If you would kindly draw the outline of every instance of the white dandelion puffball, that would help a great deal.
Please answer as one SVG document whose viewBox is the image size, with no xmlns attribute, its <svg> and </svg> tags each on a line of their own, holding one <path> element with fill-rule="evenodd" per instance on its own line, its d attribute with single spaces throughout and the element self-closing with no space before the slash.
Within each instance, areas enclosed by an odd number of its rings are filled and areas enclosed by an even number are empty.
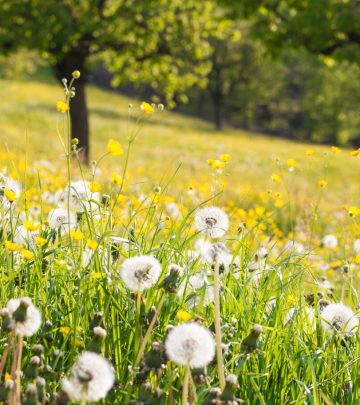
<svg viewBox="0 0 360 405">
<path fill-rule="evenodd" d="M 35 334 L 39 329 L 41 325 L 41 314 L 38 308 L 33 305 L 31 299 L 27 297 L 16 299 L 10 299 L 8 303 L 6 308 L 7 308 L 11 317 L 11 327 L 15 334 L 24 336 L 29 337 Z M 21 320 L 16 318 L 22 318 Z M 19 316 L 16 315 L 19 313 Z M 22 306 L 22 308 L 18 307 Z"/>
<path fill-rule="evenodd" d="M 105 398 L 108 392 L 113 386 L 115 380 L 115 376 L 110 362 L 100 355 L 93 352 L 84 351 L 80 356 L 72 369 L 70 378 L 65 378 L 62 382 L 62 388 L 67 394 L 71 400 L 81 402 L 79 401 L 95 402 Z"/>
<path fill-rule="evenodd" d="M 342 304 L 328 304 L 321 312 L 322 324 L 325 330 L 331 333 L 343 333 L 348 336 L 356 333 L 358 328 L 359 320 L 351 308 Z"/>
<path fill-rule="evenodd" d="M 156 283 L 160 276 L 161 272 L 161 265 L 159 261 L 155 258 L 151 256 L 146 255 L 142 256 L 138 256 L 127 259 L 124 261 L 121 267 L 121 278 L 125 284 L 127 288 L 133 291 L 143 291 L 147 289 Z"/>
<path fill-rule="evenodd" d="M 73 212 L 68 210 L 69 209 L 61 208 L 55 208 L 50 211 L 48 215 L 48 221 L 51 228 L 56 229 L 60 227 L 63 231 L 67 231 L 69 228 L 72 229 L 76 226 L 76 216 Z"/>
<path fill-rule="evenodd" d="M 229 228 L 229 222 L 227 214 L 221 209 L 217 207 L 212 206 L 203 208 L 198 211 L 195 216 L 195 223 L 196 229 L 200 232 L 204 232 L 208 235 L 213 238 L 218 238 L 222 237 Z"/>
<path fill-rule="evenodd" d="M 338 243 L 338 240 L 336 236 L 331 234 L 327 234 L 329 235 L 325 235 L 322 240 L 322 243 L 325 248 L 333 249 L 337 247 Z"/>
<path fill-rule="evenodd" d="M 300 243 L 293 241 L 288 241 L 284 246 L 284 250 L 289 252 L 290 253 L 299 254 L 304 254 L 306 251 L 304 246 Z"/>
<path fill-rule="evenodd" d="M 353 246 L 354 252 L 358 255 L 360 255 L 360 239 L 356 239 L 358 240 L 355 240 Z"/>
<path fill-rule="evenodd" d="M 186 323 L 176 327 L 170 331 L 166 339 L 165 344 L 166 353 L 169 359 L 175 363 L 184 366 L 188 365 L 192 368 L 201 368 L 206 366 L 213 360 L 215 353 L 215 342 L 213 337 L 209 330 L 192 321 L 191 323 Z"/>
</svg>

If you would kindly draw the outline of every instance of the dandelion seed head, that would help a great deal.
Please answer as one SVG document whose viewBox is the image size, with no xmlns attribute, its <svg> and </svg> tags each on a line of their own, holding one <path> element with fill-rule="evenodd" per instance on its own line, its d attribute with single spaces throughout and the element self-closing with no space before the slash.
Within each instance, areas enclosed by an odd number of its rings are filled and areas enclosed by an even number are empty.
<svg viewBox="0 0 360 405">
<path fill-rule="evenodd" d="M 71 229 L 75 228 L 77 220 L 76 216 L 73 212 L 68 210 L 64 208 L 56 208 L 52 210 L 51 210 L 48 215 L 48 221 L 51 228 L 56 229 L 60 228 L 64 231 L 67 231 L 70 226 L 70 230 Z"/>
<path fill-rule="evenodd" d="M 27 297 L 16 299 L 11 299 L 8 303 L 6 308 L 12 318 L 10 325 L 15 334 L 24 336 L 29 337 L 36 333 L 40 327 L 41 323 L 41 314 L 38 308 L 33 305 L 31 299 Z M 23 311 L 23 315 L 21 319 L 14 318 L 21 304 Z"/>
<path fill-rule="evenodd" d="M 191 368 L 201 368 L 207 366 L 213 359 L 215 352 L 215 343 L 212 335 L 209 330 L 208 330 L 194 322 L 183 324 L 174 328 L 169 332 L 165 342 L 165 347 L 168 358 L 175 363 L 181 365 L 186 366 L 188 363 Z"/>
<path fill-rule="evenodd" d="M 342 304 L 330 304 L 325 306 L 321 312 L 322 324 L 325 330 L 330 333 L 342 333 L 348 336 L 356 333 L 358 328 L 359 320 L 351 308 Z"/>
<path fill-rule="evenodd" d="M 127 288 L 133 291 L 143 291 L 147 289 L 156 283 L 161 273 L 161 265 L 159 261 L 155 258 L 148 255 L 138 256 L 127 259 L 124 261 L 121 267 L 121 277 Z"/>
<path fill-rule="evenodd" d="M 331 234 L 327 234 L 329 235 L 325 235 L 322 240 L 322 243 L 325 248 L 332 249 L 336 248 L 338 244 L 338 240 L 336 236 Z"/>
<path fill-rule="evenodd" d="M 65 378 L 62 383 L 62 389 L 64 390 L 71 400 L 78 401 L 96 402 L 106 397 L 107 394 L 114 384 L 115 378 L 114 372 L 109 361 L 104 358 L 100 355 L 92 352 L 85 351 L 80 356 L 72 369 L 70 378 Z"/>
<path fill-rule="evenodd" d="M 203 208 L 198 211 L 195 216 L 195 224 L 196 228 L 199 232 L 203 232 L 209 236 L 213 238 L 220 238 L 225 235 L 226 232 L 229 228 L 229 222 L 227 214 L 220 208 L 212 206 Z"/>
</svg>

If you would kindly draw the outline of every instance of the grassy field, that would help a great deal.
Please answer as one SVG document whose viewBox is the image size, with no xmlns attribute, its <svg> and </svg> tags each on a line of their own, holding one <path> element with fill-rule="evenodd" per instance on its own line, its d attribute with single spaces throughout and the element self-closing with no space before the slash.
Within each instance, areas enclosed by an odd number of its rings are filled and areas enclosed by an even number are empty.
<svg viewBox="0 0 360 405">
<path fill-rule="evenodd" d="M 0 81 L 3 96 L 0 101 L 0 303 L 1 328 L 0 343 L 0 401 L 15 405 L 66 404 L 85 403 L 154 405 L 321 404 L 358 404 L 360 400 L 359 288 L 360 260 L 359 153 L 323 146 L 306 145 L 235 130 L 214 133 L 209 123 L 160 110 L 148 115 L 140 110 L 140 102 L 94 88 L 88 90 L 92 133 L 91 156 L 97 162 L 90 167 L 81 165 L 69 151 L 63 151 L 60 139 L 67 139 L 66 126 L 67 114 L 56 111 L 56 102 L 64 99 L 63 90 L 53 82 L 19 81 Z M 128 116 L 128 104 L 132 102 L 133 117 L 141 117 L 143 125 L 129 151 L 129 135 L 140 126 Z M 216 167 L 206 160 L 221 158 Z"/>
<path fill-rule="evenodd" d="M 135 171 L 139 169 L 145 171 L 150 185 L 157 184 L 165 174 L 171 175 L 181 163 L 181 168 L 175 181 L 183 185 L 205 183 L 211 182 L 211 172 L 206 163 L 206 159 L 218 157 L 221 153 L 230 153 L 233 159 L 227 174 L 223 179 L 229 192 L 248 203 L 248 197 L 252 198 L 253 194 L 275 188 L 271 178 L 273 172 L 285 177 L 283 187 L 276 187 L 286 194 L 292 188 L 291 192 L 301 204 L 313 202 L 317 197 L 317 185 L 319 180 L 324 179 L 328 181 L 326 195 L 322 202 L 325 207 L 339 209 L 343 204 L 357 205 L 360 192 L 359 172 L 360 158 L 351 157 L 348 150 L 335 155 L 328 146 L 320 146 L 308 145 L 237 130 L 228 129 L 222 132 L 215 132 L 210 123 L 169 112 L 160 112 L 151 119 L 134 146 L 130 163 L 130 168 Z M 56 101 L 63 98 L 63 90 L 59 84 L 34 81 L 0 81 L 3 97 L 0 101 L 0 117 L 1 123 L 0 150 L 8 150 L 25 157 L 25 150 L 29 159 L 46 158 L 52 161 L 62 161 L 64 153 L 58 140 L 57 129 L 62 121 L 55 107 Z M 133 102 L 135 112 L 139 111 L 139 102 L 91 87 L 88 92 L 88 99 L 90 108 L 91 142 L 91 159 L 97 159 L 106 149 L 106 144 L 109 138 L 113 138 L 125 145 L 129 129 L 128 104 Z M 288 178 L 287 159 L 294 159 L 298 164 L 295 175 Z M 118 160 L 113 159 L 106 163 L 107 170 L 116 170 L 119 166 Z M 315 153 L 310 156 L 305 153 L 310 149 Z"/>
</svg>

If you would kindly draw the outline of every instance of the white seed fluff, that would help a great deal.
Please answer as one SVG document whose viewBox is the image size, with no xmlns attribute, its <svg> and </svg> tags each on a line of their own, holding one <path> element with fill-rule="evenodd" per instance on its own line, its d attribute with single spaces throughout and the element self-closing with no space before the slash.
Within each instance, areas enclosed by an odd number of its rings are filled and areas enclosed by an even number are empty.
<svg viewBox="0 0 360 405">
<path fill-rule="evenodd" d="M 342 333 L 346 335 L 351 335 L 356 333 L 358 328 L 359 320 L 351 308 L 342 304 L 331 304 L 324 307 L 324 308 L 321 312 L 322 324 L 325 330 L 331 333 Z"/>
<path fill-rule="evenodd" d="M 212 334 L 205 328 L 194 322 L 186 323 L 176 327 L 169 332 L 165 342 L 165 347 L 168 358 L 176 364 L 186 366 L 188 363 L 191 368 L 201 368 L 206 366 L 211 362 L 214 357 L 215 351 L 215 343 Z"/>
<path fill-rule="evenodd" d="M 127 259 L 124 261 L 121 267 L 121 277 L 127 288 L 133 291 L 143 291 L 147 289 L 156 283 L 161 273 L 161 265 L 159 261 L 155 258 L 148 255 L 138 256 Z"/>
<path fill-rule="evenodd" d="M 210 207 L 206 207 L 198 211 L 195 216 L 195 224 L 196 228 L 199 232 L 203 232 L 213 238 L 221 238 L 226 232 L 229 228 L 229 222 L 227 214 L 221 209 L 217 207 L 212 206 Z"/>
<path fill-rule="evenodd" d="M 67 394 L 72 401 L 80 401 L 95 402 L 105 398 L 108 392 L 113 386 L 115 379 L 114 371 L 109 361 L 96 353 L 85 351 L 80 356 L 72 369 L 70 378 L 65 378 L 62 382 L 62 388 Z"/>
<path fill-rule="evenodd" d="M 325 248 L 334 249 L 338 244 L 338 240 L 336 236 L 331 234 L 327 234 L 329 235 L 325 235 L 322 240 L 322 243 Z"/>
<path fill-rule="evenodd" d="M 60 226 L 62 230 L 66 232 L 69 228 L 72 229 L 76 226 L 76 218 L 75 214 L 71 211 L 69 212 L 67 209 L 63 208 L 56 208 L 52 210 L 51 210 L 48 215 L 48 220 L 50 227 L 54 229 L 58 229 Z"/>
<path fill-rule="evenodd" d="M 12 329 L 15 334 L 24 336 L 29 337 L 36 333 L 39 329 L 41 325 L 41 314 L 38 308 L 33 305 L 31 299 L 27 297 L 24 298 L 10 299 L 7 305 L 7 308 L 11 316 L 19 307 L 22 300 L 26 300 L 28 305 L 26 311 L 25 320 L 21 321 L 12 320 Z"/>
<path fill-rule="evenodd" d="M 360 239 L 356 239 L 358 240 L 355 240 L 353 246 L 354 252 L 358 255 L 360 255 Z"/>
</svg>

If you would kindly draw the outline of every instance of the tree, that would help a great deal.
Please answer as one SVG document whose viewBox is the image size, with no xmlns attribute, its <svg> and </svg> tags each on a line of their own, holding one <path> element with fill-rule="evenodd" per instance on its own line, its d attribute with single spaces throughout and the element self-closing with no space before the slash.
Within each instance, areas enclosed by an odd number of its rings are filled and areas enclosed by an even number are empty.
<svg viewBox="0 0 360 405">
<path fill-rule="evenodd" d="M 0 52 L 8 53 L 20 47 L 25 47 L 36 50 L 49 61 L 58 80 L 71 77 L 72 71 L 79 70 L 82 74 L 76 82 L 76 95 L 71 104 L 71 126 L 72 136 L 78 138 L 84 160 L 89 158 L 89 140 L 88 115 L 85 90 L 91 65 L 94 61 L 102 60 L 114 74 L 114 84 L 118 85 L 126 80 L 137 83 L 146 83 L 158 88 L 169 102 L 176 94 L 182 94 L 188 87 L 204 82 L 209 66 L 208 58 L 211 50 L 206 38 L 217 29 L 212 16 L 213 5 L 210 1 L 196 2 L 189 0 L 154 0 L 142 1 L 120 0 L 0 0 Z"/>
</svg>

